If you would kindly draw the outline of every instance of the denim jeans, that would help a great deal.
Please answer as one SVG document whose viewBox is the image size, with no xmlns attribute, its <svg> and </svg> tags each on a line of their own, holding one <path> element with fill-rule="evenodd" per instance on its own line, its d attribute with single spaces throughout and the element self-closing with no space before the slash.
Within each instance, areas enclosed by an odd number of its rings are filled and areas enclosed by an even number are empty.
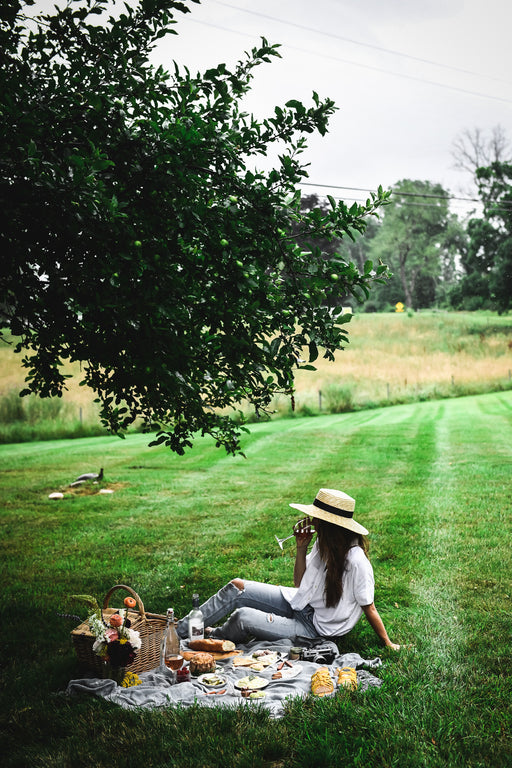
<svg viewBox="0 0 512 768">
<path fill-rule="evenodd" d="M 242 579 L 245 588 L 241 590 L 231 582 L 227 584 L 200 606 L 204 618 L 205 626 L 212 625 L 230 614 L 229 618 L 219 627 L 215 627 L 210 637 L 228 639 L 236 643 L 244 642 L 249 636 L 264 640 L 274 640 L 285 638 L 307 637 L 311 638 L 319 636 L 312 622 L 313 609 L 309 606 L 299 611 L 293 610 L 283 596 L 279 586 L 271 585 Z M 185 638 L 188 633 L 188 616 L 178 622 L 177 632 L 180 637 Z"/>
</svg>

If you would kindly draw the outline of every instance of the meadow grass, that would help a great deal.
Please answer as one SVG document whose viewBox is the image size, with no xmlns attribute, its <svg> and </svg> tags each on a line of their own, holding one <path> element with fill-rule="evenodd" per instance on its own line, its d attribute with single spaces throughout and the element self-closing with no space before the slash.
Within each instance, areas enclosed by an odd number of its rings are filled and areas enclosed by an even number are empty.
<svg viewBox="0 0 512 768">
<path fill-rule="evenodd" d="M 0 446 L 3 471 L 0 480 L 2 539 L 2 747 L 5 766 L 151 766 L 264 768 L 319 766 L 399 766 L 409 768 L 512 766 L 510 560 L 511 509 L 512 393 L 507 392 L 305 419 L 274 421 L 253 425 L 243 444 L 246 457 L 228 457 L 205 438 L 182 458 L 147 446 L 147 437 L 133 434 L 123 441 L 110 437 Z M 376 603 L 392 639 L 406 646 L 396 655 L 383 649 L 364 618 L 340 643 L 340 650 L 383 657 L 382 688 L 322 700 L 290 700 L 285 718 L 274 721 L 259 707 L 126 712 L 99 699 L 67 697 L 61 693 L 78 670 L 68 634 L 73 625 L 57 613 L 77 612 L 68 595 L 87 592 L 102 598 L 114 583 L 127 583 L 140 594 L 147 609 L 161 614 L 171 604 L 180 616 L 189 610 L 192 591 L 204 597 L 235 576 L 291 585 L 294 547 L 289 541 L 281 554 L 273 534 L 285 535 L 298 517 L 288 503 L 311 501 L 319 487 L 340 487 L 356 498 L 356 518 L 370 529 L 370 553 L 376 576 Z M 104 485 L 116 489 L 111 496 L 70 492 L 67 486 L 81 471 L 105 467 Z M 48 500 L 50 491 L 64 490 L 62 501 Z"/>
<path fill-rule="evenodd" d="M 377 407 L 512 389 L 512 318 L 487 312 L 458 313 L 425 311 L 420 313 L 355 314 L 348 326 L 350 341 L 332 363 L 320 357 L 315 363 L 316 371 L 296 370 L 295 411 L 289 397 L 277 396 L 269 408 L 273 419 L 282 416 L 314 416 L 320 413 L 339 413 Z M 72 438 L 107 433 L 98 420 L 99 409 L 93 392 L 79 385 L 83 373 L 79 363 L 63 365 L 63 370 L 71 375 L 62 398 L 44 401 L 34 395 L 20 399 L 18 393 L 24 386 L 25 369 L 21 368 L 21 356 L 13 353 L 12 344 L 0 344 L 0 444 L 41 439 Z M 248 419 L 254 419 L 254 412 L 245 403 L 240 408 Z M 14 342 L 7 334 L 7 341 Z"/>
<path fill-rule="evenodd" d="M 321 406 L 327 413 L 341 401 L 340 411 L 420 401 L 509 389 L 512 385 L 512 321 L 510 317 L 479 313 L 424 312 L 420 313 L 355 314 L 348 327 L 350 343 L 338 353 L 334 365 L 321 358 L 315 362 L 316 373 L 297 371 L 297 409 L 307 408 L 317 413 Z M 286 406 L 282 398 L 278 405 L 282 411 Z"/>
</svg>

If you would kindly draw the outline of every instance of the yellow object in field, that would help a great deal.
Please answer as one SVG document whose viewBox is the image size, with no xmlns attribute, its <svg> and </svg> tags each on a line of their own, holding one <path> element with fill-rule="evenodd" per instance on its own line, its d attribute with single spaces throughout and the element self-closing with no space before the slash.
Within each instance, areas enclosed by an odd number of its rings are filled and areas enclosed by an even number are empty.
<svg viewBox="0 0 512 768">
<path fill-rule="evenodd" d="M 311 690 L 313 695 L 321 697 L 334 692 L 334 686 L 327 667 L 322 667 L 312 674 L 311 681 Z"/>
<path fill-rule="evenodd" d="M 405 308 L 403 303 L 401 302 L 397 302 L 395 306 L 395 311 L 398 312 L 403 312 Z"/>
<path fill-rule="evenodd" d="M 338 668 L 338 676 L 337 681 L 338 687 L 344 687 L 352 690 L 356 690 L 358 685 L 356 669 L 351 667 L 344 667 L 342 668 Z"/>
</svg>

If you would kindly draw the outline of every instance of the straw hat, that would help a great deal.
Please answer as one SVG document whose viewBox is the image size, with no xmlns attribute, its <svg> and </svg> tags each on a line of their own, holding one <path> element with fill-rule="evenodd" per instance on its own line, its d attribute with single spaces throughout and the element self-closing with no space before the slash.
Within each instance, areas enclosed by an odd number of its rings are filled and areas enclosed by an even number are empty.
<svg viewBox="0 0 512 768">
<path fill-rule="evenodd" d="M 344 492 L 330 489 L 320 489 L 312 505 L 294 504 L 290 504 L 290 506 L 311 517 L 314 517 L 345 528 L 356 533 L 364 535 L 368 535 L 368 530 L 358 523 L 353 518 L 353 514 L 355 507 L 355 500 Z"/>
</svg>

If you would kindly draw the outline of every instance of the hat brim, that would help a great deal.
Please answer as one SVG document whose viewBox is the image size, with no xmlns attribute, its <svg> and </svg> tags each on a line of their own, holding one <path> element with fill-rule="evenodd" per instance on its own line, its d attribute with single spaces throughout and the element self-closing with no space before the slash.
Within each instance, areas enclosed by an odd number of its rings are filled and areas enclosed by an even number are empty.
<svg viewBox="0 0 512 768">
<path fill-rule="evenodd" d="M 320 509 L 313 504 L 309 505 L 291 503 L 289 506 L 296 509 L 310 517 L 314 517 L 347 529 L 353 532 L 363 535 L 367 535 L 370 533 L 367 529 L 352 518 L 334 514 Z"/>
</svg>

